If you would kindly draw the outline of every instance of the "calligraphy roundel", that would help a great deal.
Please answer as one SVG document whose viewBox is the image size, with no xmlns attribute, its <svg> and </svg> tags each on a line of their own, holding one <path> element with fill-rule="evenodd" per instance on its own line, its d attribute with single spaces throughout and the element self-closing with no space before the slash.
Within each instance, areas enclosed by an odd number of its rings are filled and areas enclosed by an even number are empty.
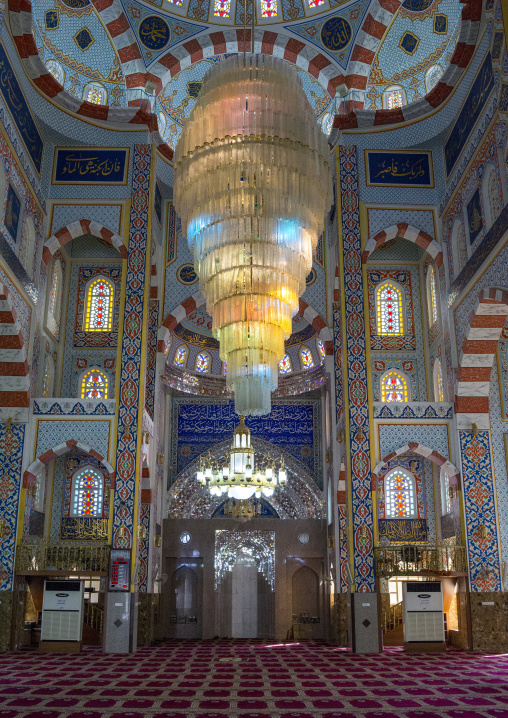
<svg viewBox="0 0 508 718">
<path fill-rule="evenodd" d="M 317 277 L 316 271 L 313 267 L 308 275 L 307 274 L 306 281 L 306 286 L 310 286 L 316 281 Z"/>
<path fill-rule="evenodd" d="M 176 273 L 177 280 L 181 283 L 187 285 L 192 285 L 198 281 L 198 276 L 194 268 L 193 264 L 182 264 L 178 269 Z"/>
<path fill-rule="evenodd" d="M 324 47 L 333 52 L 337 52 L 343 49 L 350 43 L 352 36 L 352 26 L 345 18 L 338 16 L 333 16 L 324 23 L 321 29 L 321 40 Z"/>
<path fill-rule="evenodd" d="M 171 34 L 170 26 L 163 18 L 156 16 L 148 16 L 141 21 L 138 32 L 140 39 L 144 46 L 152 50 L 161 50 L 167 45 L 170 40 Z"/>
</svg>

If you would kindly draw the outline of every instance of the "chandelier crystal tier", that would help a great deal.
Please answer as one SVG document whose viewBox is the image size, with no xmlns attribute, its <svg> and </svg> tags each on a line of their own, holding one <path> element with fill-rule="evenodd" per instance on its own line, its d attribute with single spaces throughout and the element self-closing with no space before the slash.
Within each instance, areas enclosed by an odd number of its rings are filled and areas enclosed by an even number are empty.
<svg viewBox="0 0 508 718">
<path fill-rule="evenodd" d="M 275 488 L 287 484 L 287 475 L 282 456 L 278 468 L 274 462 L 263 467 L 255 463 L 254 449 L 251 443 L 251 436 L 250 431 L 244 422 L 244 417 L 240 416 L 240 422 L 233 435 L 233 440 L 228 461 L 222 466 L 209 455 L 201 458 L 196 477 L 199 483 L 207 487 L 213 496 L 219 496 L 224 495 L 239 500 L 246 500 L 254 496 L 259 499 L 262 495 L 268 498 L 273 495 Z"/>
<path fill-rule="evenodd" d="M 333 199 L 329 149 L 298 76 L 288 63 L 271 56 L 242 54 L 230 57 L 211 68 L 205 75 L 200 93 L 181 134 L 175 150 L 174 202 L 190 246 L 215 336 L 219 341 L 221 359 L 227 363 L 227 388 L 235 393 L 235 411 L 244 416 L 270 413 L 272 393 L 278 386 L 278 365 L 284 354 L 284 341 L 292 334 L 292 318 L 298 310 L 299 297 L 305 292 L 306 278 L 312 267 L 312 254 Z"/>
</svg>

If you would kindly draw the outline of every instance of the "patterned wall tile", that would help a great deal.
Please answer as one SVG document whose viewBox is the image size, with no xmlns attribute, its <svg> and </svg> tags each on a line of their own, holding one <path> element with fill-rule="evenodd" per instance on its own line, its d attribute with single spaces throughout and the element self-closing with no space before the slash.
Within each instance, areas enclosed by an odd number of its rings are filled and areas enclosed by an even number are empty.
<svg viewBox="0 0 508 718">
<path fill-rule="evenodd" d="M 75 439 L 92 448 L 107 459 L 109 455 L 110 430 L 111 426 L 110 421 L 94 420 L 75 420 L 40 420 L 38 424 L 35 457 L 38 457 L 50 449 L 61 444 L 70 439 Z"/>
<path fill-rule="evenodd" d="M 379 453 L 378 459 L 380 460 L 392 452 L 411 442 L 417 442 L 436 451 L 453 462 L 453 458 L 450 457 L 448 433 L 448 424 L 424 424 L 420 423 L 390 424 L 384 424 L 378 423 Z"/>
<path fill-rule="evenodd" d="M 75 221 L 82 219 L 86 219 L 98 222 L 117 234 L 121 233 L 121 228 L 120 224 L 122 213 L 122 206 L 101 204 L 99 198 L 95 203 L 85 204 L 56 204 L 52 206 L 51 227 L 49 227 L 48 236 L 50 236 L 62 228 Z M 97 192 L 93 189 L 88 189 L 86 193 Z M 92 246 L 96 243 L 91 243 Z"/>
<path fill-rule="evenodd" d="M 385 229 L 390 226 L 400 223 L 405 222 L 417 228 L 426 232 L 434 238 L 435 232 L 432 210 L 413 210 L 406 208 L 394 208 L 386 209 L 370 208 L 367 210 L 368 216 L 368 232 L 370 237 Z M 410 244 L 407 241 L 401 240 L 404 245 Z"/>
<path fill-rule="evenodd" d="M 22 461 L 25 430 L 25 425 L 12 425 L 9 430 L 5 424 L 0 424 L 0 514 L 3 528 L 0 540 L 0 591 L 11 591 L 13 586 L 16 536 L 20 487 L 22 472 Z"/>
</svg>

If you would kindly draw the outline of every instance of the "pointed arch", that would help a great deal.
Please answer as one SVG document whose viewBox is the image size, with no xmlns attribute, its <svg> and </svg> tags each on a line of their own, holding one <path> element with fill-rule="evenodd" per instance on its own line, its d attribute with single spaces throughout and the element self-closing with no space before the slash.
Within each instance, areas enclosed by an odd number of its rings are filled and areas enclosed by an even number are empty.
<svg viewBox="0 0 508 718">
<path fill-rule="evenodd" d="M 97 222 L 85 219 L 81 219 L 61 228 L 44 243 L 42 260 L 46 265 L 50 262 L 51 257 L 58 249 L 74 239 L 86 235 L 90 235 L 104 241 L 118 250 L 124 260 L 128 255 L 128 251 L 119 235 Z"/>
<path fill-rule="evenodd" d="M 83 332 L 110 332 L 113 327 L 114 301 L 115 289 L 114 283 L 107 277 L 103 275 L 93 276 L 87 283 L 84 292 Z"/>
<path fill-rule="evenodd" d="M 385 518 L 409 518 L 407 519 L 417 518 L 417 502 L 416 497 L 417 491 L 415 475 L 404 467 L 396 466 L 385 474 L 384 478 L 385 510 Z"/>
<path fill-rule="evenodd" d="M 376 285 L 374 293 L 375 301 L 376 329 L 376 333 L 381 336 L 400 336 L 405 333 L 407 323 L 405 290 L 396 282 L 391 279 L 387 279 Z"/>
<path fill-rule="evenodd" d="M 387 228 L 373 235 L 367 242 L 364 250 L 362 254 L 362 263 L 366 263 L 371 253 L 386 242 L 390 240 L 398 238 L 405 239 L 415 244 L 428 252 L 434 261 L 437 268 L 441 267 L 443 260 L 443 255 L 440 245 L 427 233 L 407 223 L 398 223 Z"/>
<path fill-rule="evenodd" d="M 69 452 L 75 450 L 79 451 L 96 459 L 103 465 L 106 472 L 106 477 L 109 481 L 112 489 L 114 485 L 115 472 L 111 464 L 100 454 L 90 447 L 74 439 L 70 439 L 65 442 L 56 446 L 40 455 L 25 471 L 23 475 L 23 488 L 27 488 L 36 481 L 39 474 L 52 461 Z"/>
<path fill-rule="evenodd" d="M 384 467 L 393 459 L 400 455 L 412 452 L 425 458 L 443 469 L 447 473 L 450 478 L 450 483 L 460 488 L 460 473 L 454 464 L 444 457 L 438 452 L 417 442 L 410 442 L 392 452 L 376 465 L 372 473 L 372 481 L 374 490 Z"/>
</svg>

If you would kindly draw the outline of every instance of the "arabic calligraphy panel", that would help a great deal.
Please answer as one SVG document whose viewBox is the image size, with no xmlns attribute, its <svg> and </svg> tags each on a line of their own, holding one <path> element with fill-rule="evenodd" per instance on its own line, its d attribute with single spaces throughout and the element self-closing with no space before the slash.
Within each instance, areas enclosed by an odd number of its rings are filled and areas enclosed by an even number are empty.
<svg viewBox="0 0 508 718">
<path fill-rule="evenodd" d="M 129 153 L 129 148 L 94 148 L 72 147 L 60 147 L 55 149 L 54 163 L 52 184 L 70 184 L 74 185 L 85 184 L 96 184 L 125 185 L 127 181 L 127 173 Z"/>
<path fill-rule="evenodd" d="M 450 175 L 462 151 L 465 147 L 470 134 L 475 126 L 494 87 L 494 79 L 490 52 L 488 53 L 473 83 L 444 147 L 445 162 L 447 178 Z"/>
<path fill-rule="evenodd" d="M 21 202 L 11 184 L 9 184 L 7 195 L 7 200 L 5 210 L 4 225 L 15 242 L 16 241 L 18 232 L 19 222 L 21 211 Z"/>
<path fill-rule="evenodd" d="M 365 150 L 366 184 L 371 186 L 413 187 L 428 188 L 434 188 L 434 182 L 431 152 L 406 151 L 402 152 L 370 150 Z"/>
<path fill-rule="evenodd" d="M 333 16 L 324 23 L 321 29 L 321 40 L 325 48 L 332 52 L 337 52 L 343 49 L 350 43 L 352 35 L 352 28 L 350 23 L 345 18 L 341 17 Z"/>
<path fill-rule="evenodd" d="M 44 143 L 30 111 L 24 95 L 11 66 L 5 48 L 0 42 L 0 90 L 19 133 L 27 150 L 33 164 L 40 177 Z"/>
<path fill-rule="evenodd" d="M 151 50 L 161 50 L 170 42 L 171 32 L 169 25 L 163 18 L 156 16 L 148 16 L 142 20 L 139 26 L 139 36 L 142 43 Z"/>
<path fill-rule="evenodd" d="M 426 519 L 381 519 L 378 521 L 379 531 L 379 537 L 386 536 L 390 542 L 408 542 L 427 543 L 427 524 Z"/>
</svg>

